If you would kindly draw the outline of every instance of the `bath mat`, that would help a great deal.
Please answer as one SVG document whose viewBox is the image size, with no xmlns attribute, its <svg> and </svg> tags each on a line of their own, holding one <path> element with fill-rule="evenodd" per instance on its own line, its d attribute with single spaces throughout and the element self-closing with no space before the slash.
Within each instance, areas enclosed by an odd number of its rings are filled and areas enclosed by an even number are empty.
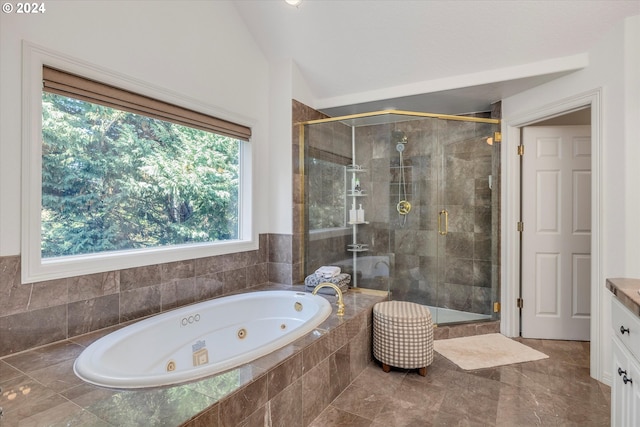
<svg viewBox="0 0 640 427">
<path fill-rule="evenodd" d="M 474 370 L 531 361 L 549 358 L 545 354 L 497 333 L 434 341 L 434 350 L 465 370 Z"/>
</svg>

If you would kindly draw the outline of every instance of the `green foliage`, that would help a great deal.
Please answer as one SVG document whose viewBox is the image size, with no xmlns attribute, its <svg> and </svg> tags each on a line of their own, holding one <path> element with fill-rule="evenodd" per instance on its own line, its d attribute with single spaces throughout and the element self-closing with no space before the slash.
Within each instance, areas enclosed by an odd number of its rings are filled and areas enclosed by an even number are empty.
<svg viewBox="0 0 640 427">
<path fill-rule="evenodd" d="M 43 93 L 42 214 L 42 258 L 233 239 L 238 238 L 239 140 L 51 93 Z"/>
</svg>

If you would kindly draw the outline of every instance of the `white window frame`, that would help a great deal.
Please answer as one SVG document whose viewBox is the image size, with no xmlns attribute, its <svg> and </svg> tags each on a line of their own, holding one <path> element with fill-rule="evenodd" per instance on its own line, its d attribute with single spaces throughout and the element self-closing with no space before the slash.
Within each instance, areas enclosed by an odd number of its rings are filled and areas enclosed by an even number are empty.
<svg viewBox="0 0 640 427">
<path fill-rule="evenodd" d="M 233 240 L 118 251 L 43 259 L 41 255 L 42 145 L 42 67 L 46 65 L 186 108 L 243 125 L 252 127 L 254 121 L 242 116 L 230 113 L 196 100 L 67 56 L 27 42 L 23 42 L 22 93 L 22 188 L 21 254 L 22 284 L 123 269 L 253 250 L 258 249 L 258 237 L 254 224 L 253 181 L 252 170 L 254 150 L 251 143 L 242 141 L 240 149 L 239 206 L 239 238 Z"/>
</svg>

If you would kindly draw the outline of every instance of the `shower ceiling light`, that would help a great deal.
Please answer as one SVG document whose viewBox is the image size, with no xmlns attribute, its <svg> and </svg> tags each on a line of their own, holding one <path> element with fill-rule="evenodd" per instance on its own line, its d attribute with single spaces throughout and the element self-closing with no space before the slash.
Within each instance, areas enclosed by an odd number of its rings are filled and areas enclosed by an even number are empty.
<svg viewBox="0 0 640 427">
<path fill-rule="evenodd" d="M 285 0 L 286 3 L 292 6 L 298 7 L 302 2 L 302 0 Z"/>
</svg>

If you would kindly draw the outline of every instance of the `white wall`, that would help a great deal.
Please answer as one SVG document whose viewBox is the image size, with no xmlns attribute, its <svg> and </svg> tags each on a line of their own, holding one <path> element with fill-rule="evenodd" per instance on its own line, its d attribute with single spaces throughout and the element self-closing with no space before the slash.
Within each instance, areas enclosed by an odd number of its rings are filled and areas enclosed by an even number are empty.
<svg viewBox="0 0 640 427">
<path fill-rule="evenodd" d="M 625 82 L 625 100 L 624 104 L 625 112 L 625 131 L 626 163 L 625 167 L 627 187 L 626 204 L 627 231 L 628 237 L 625 252 L 626 258 L 625 263 L 627 275 L 640 278 L 640 159 L 640 15 L 628 20 L 625 29 Z"/>
<path fill-rule="evenodd" d="M 292 159 L 292 132 L 298 132 L 297 128 L 292 129 L 292 98 L 308 106 L 314 106 L 315 99 L 299 69 L 292 59 L 271 60 L 270 67 L 270 119 L 269 154 L 272 165 L 269 177 L 269 231 L 272 233 L 293 234 L 293 185 L 292 176 L 293 172 Z"/>
<path fill-rule="evenodd" d="M 599 348 L 591 350 L 597 352 L 599 380 L 610 378 L 611 353 L 610 349 L 611 331 L 609 306 L 611 295 L 605 287 L 605 277 L 640 277 L 640 265 L 638 261 L 640 230 L 636 223 L 640 215 L 640 193 L 636 187 L 640 182 L 638 124 L 638 62 L 640 58 L 639 39 L 640 17 L 636 16 L 625 20 L 603 36 L 600 42 L 589 51 L 589 65 L 585 69 L 503 100 L 502 105 L 503 122 L 508 123 L 518 117 L 590 91 L 602 89 L 600 131 L 601 154 L 600 162 L 601 168 L 600 187 L 600 216 L 601 231 L 598 250 L 600 259 L 591 261 L 600 264 L 600 275 L 596 284 L 600 292 L 599 320 L 600 337 L 592 337 L 592 343 L 599 342 Z M 510 141 L 502 139 L 508 149 Z M 502 286 L 511 286 L 507 282 Z"/>
<path fill-rule="evenodd" d="M 293 98 L 302 103 L 308 106 L 314 106 L 317 102 L 312 92 L 304 78 L 298 66 L 293 61 L 291 65 L 292 69 L 293 89 Z"/>
<path fill-rule="evenodd" d="M 273 233 L 292 234 L 293 200 L 292 187 L 292 75 L 291 60 L 282 60 L 280 61 L 272 61 L 270 65 L 270 123 L 269 154 L 272 165 L 271 172 L 269 176 L 269 230 Z"/>
<path fill-rule="evenodd" d="M 21 48 L 23 40 L 167 90 L 209 105 L 222 117 L 249 121 L 253 131 L 255 212 L 267 212 L 269 167 L 268 160 L 269 118 L 269 72 L 268 63 L 231 3 L 227 1 L 175 1 L 123 2 L 109 1 L 65 1 L 45 2 L 46 12 L 39 15 L 0 14 L 0 256 L 17 255 L 20 251 L 21 197 L 20 193 L 21 135 Z M 257 233 L 268 232 L 268 216 L 261 214 L 255 217 Z"/>
</svg>

